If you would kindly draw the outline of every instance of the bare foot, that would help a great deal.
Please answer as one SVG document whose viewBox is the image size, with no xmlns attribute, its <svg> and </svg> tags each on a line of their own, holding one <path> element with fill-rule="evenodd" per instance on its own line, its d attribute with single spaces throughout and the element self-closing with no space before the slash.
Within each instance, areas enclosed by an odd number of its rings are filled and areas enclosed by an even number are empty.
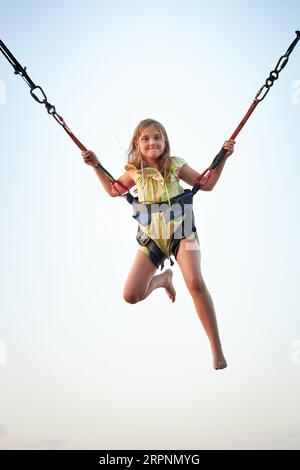
<svg viewBox="0 0 300 470">
<path fill-rule="evenodd" d="M 171 269 L 167 269 L 163 274 L 163 275 L 165 279 L 164 287 L 165 287 L 167 295 L 169 296 L 173 303 L 175 300 L 176 296 L 176 292 L 173 285 L 172 281 L 173 273 Z"/>
<path fill-rule="evenodd" d="M 225 358 L 221 347 L 213 349 L 212 348 L 213 360 L 213 365 L 214 369 L 218 370 L 219 369 L 223 369 L 227 367 L 227 363 Z"/>
</svg>

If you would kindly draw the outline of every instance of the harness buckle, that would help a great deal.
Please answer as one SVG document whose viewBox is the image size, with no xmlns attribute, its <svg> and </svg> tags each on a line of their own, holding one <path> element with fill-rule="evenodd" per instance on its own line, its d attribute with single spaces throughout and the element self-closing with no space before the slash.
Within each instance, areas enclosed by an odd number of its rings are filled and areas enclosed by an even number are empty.
<svg viewBox="0 0 300 470">
<path fill-rule="evenodd" d="M 151 239 L 151 238 L 142 231 L 141 230 L 137 237 L 137 239 L 140 245 L 145 246 L 146 246 Z"/>
</svg>

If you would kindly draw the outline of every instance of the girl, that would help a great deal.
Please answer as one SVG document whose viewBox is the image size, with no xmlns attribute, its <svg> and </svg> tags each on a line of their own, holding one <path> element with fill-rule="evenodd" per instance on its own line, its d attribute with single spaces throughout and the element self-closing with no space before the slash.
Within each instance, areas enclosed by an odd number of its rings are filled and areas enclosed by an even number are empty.
<svg viewBox="0 0 300 470">
<path fill-rule="evenodd" d="M 171 235 L 178 231 L 185 216 L 178 215 L 167 221 L 163 211 L 151 212 L 151 220 L 139 225 L 139 248 L 124 287 L 124 300 L 132 304 L 144 300 L 155 289 L 163 287 L 170 298 L 174 303 L 176 294 L 172 281 L 172 270 L 168 269 L 161 274 L 154 275 L 159 265 L 172 253 L 179 265 L 185 282 L 194 302 L 195 307 L 211 345 L 213 360 L 213 368 L 218 369 L 224 369 L 227 365 L 222 349 L 213 302 L 203 279 L 200 268 L 200 252 L 197 233 L 193 223 L 192 229 L 174 244 Z M 139 123 L 134 132 L 128 154 L 128 162 L 125 166 L 126 171 L 118 180 L 129 189 L 137 185 L 139 202 L 157 205 L 185 192 L 179 183 L 180 179 L 192 187 L 200 174 L 189 166 L 182 158 L 170 157 L 170 145 L 164 126 L 154 119 L 145 119 Z M 82 155 L 86 164 L 92 165 L 106 192 L 113 197 L 126 193 L 122 186 L 116 184 L 112 185 L 105 175 L 98 169 L 99 160 L 93 151 L 83 151 Z M 223 161 L 213 172 L 209 180 L 201 189 L 207 191 L 212 190 L 219 178 L 224 166 L 227 157 L 233 153 L 235 142 L 229 140 L 224 143 L 223 147 L 227 150 L 226 157 Z M 150 249 L 149 238 L 154 248 Z M 143 242 L 143 237 L 147 240 L 147 244 Z"/>
</svg>

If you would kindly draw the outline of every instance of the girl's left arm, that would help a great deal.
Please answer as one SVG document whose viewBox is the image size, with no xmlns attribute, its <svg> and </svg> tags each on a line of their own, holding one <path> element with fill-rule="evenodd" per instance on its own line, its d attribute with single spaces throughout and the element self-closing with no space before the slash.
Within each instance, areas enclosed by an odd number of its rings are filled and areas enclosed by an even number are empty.
<svg viewBox="0 0 300 470">
<path fill-rule="evenodd" d="M 227 151 L 226 156 L 222 162 L 218 165 L 216 169 L 212 171 L 212 173 L 210 177 L 205 185 L 201 186 L 201 190 L 207 191 L 211 191 L 217 182 L 221 174 L 227 159 L 234 151 L 234 146 L 235 142 L 230 140 L 224 142 L 223 146 Z M 188 184 L 192 186 L 194 185 L 196 180 L 200 175 L 199 173 L 187 165 L 185 165 L 179 169 L 177 175 L 178 178 L 183 180 Z"/>
</svg>

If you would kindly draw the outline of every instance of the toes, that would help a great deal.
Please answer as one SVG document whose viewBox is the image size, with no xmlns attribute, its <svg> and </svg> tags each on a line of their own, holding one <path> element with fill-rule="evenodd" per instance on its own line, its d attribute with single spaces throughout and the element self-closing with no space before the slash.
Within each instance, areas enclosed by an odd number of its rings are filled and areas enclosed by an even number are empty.
<svg viewBox="0 0 300 470">
<path fill-rule="evenodd" d="M 227 367 L 227 365 L 226 361 L 222 361 L 220 362 L 216 362 L 214 365 L 214 369 L 217 370 L 223 369 Z"/>
</svg>

